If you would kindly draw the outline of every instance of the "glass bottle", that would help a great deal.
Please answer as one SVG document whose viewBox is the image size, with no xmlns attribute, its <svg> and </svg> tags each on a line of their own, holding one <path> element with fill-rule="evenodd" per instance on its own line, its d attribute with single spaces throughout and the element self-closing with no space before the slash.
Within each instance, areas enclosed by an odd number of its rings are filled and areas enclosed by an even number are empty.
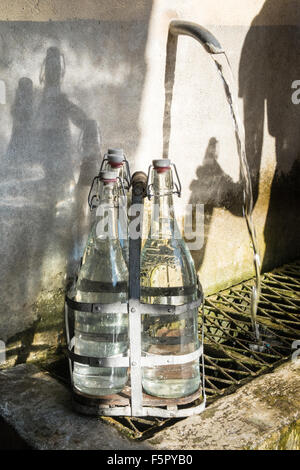
<svg viewBox="0 0 300 470">
<path fill-rule="evenodd" d="M 105 303 L 126 302 L 128 298 L 128 270 L 124 258 L 118 235 L 118 201 L 117 176 L 115 172 L 100 172 L 100 203 L 97 209 L 95 222 L 90 233 L 84 253 L 82 263 L 77 282 L 69 294 L 70 298 L 78 302 L 91 303 Z M 122 356 L 126 354 L 128 349 L 128 316 L 118 313 L 106 314 L 75 311 L 75 353 L 85 356 L 98 357 Z M 112 368 L 93 367 L 74 362 L 73 381 L 75 389 L 92 396 L 108 395 L 121 392 L 127 381 L 127 368 L 122 367 Z"/>
<path fill-rule="evenodd" d="M 141 255 L 141 302 L 153 304 L 178 305 L 189 303 L 197 299 L 197 279 L 193 259 L 179 231 L 174 214 L 173 201 L 174 187 L 170 159 L 153 160 L 152 185 L 153 194 L 151 226 L 148 237 L 143 247 Z M 198 329 L 198 308 L 177 315 L 173 314 L 168 315 L 154 316 L 146 314 L 142 315 L 142 354 L 147 356 L 154 355 L 180 355 L 190 353 L 199 348 Z M 148 367 L 143 368 L 142 377 L 144 391 L 151 395 L 167 398 L 178 398 L 192 394 L 200 387 L 199 359 L 182 365 L 168 365 Z"/>
<path fill-rule="evenodd" d="M 128 202 L 128 191 L 130 184 L 130 176 L 129 165 L 125 157 L 123 149 L 119 148 L 109 148 L 104 157 L 102 168 L 108 171 L 116 171 L 119 178 L 119 182 L 118 186 L 119 190 L 119 208 L 118 212 L 119 236 L 120 241 L 126 262 L 128 265 L 129 253 L 128 226 L 128 218 L 127 214 Z"/>
</svg>

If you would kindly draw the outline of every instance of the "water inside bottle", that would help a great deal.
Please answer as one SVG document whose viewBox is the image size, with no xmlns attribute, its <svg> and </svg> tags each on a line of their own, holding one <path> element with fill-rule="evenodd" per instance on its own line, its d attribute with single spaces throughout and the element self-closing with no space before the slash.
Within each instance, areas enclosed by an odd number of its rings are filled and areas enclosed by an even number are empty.
<svg viewBox="0 0 300 470">
<path fill-rule="evenodd" d="M 197 299 L 197 279 L 193 261 L 191 255 L 179 233 L 175 218 L 167 214 L 167 209 L 172 207 L 172 197 L 167 195 L 159 199 L 154 198 L 154 203 L 158 202 L 160 215 L 154 221 L 154 231 L 149 236 L 144 244 L 141 256 L 141 303 L 171 305 L 183 305 Z M 199 348 L 198 329 L 198 308 L 177 315 L 173 314 L 160 316 L 142 315 L 142 353 L 147 356 L 156 355 L 181 355 L 193 352 Z M 143 367 L 143 388 L 148 394 L 165 398 L 177 398 L 189 395 L 198 390 L 200 382 L 199 360 L 197 359 L 182 365 L 168 365 L 148 367 Z"/>
<path fill-rule="evenodd" d="M 120 242 L 117 236 L 114 238 L 108 237 L 100 239 L 96 231 L 96 221 L 90 234 L 84 254 L 83 261 L 76 285 L 69 296 L 78 302 L 89 303 L 99 303 L 108 304 L 118 302 L 126 302 L 128 297 L 128 272 Z M 126 355 L 128 350 L 128 316 L 118 313 L 106 314 L 75 311 L 75 353 L 83 356 L 98 357 L 116 357 Z M 76 362 L 74 364 L 73 379 L 74 387 L 85 394 L 98 396 L 119 393 L 127 383 L 127 368 L 121 367 L 112 368 L 94 367 Z M 114 223 L 117 228 L 117 219 L 115 215 Z M 116 208 L 111 209 L 116 212 Z"/>
</svg>

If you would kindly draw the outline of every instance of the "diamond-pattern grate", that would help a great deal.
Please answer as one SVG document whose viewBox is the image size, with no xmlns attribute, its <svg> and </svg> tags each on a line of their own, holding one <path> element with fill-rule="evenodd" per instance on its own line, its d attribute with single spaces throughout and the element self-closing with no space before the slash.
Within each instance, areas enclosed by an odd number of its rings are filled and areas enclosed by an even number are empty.
<svg viewBox="0 0 300 470">
<path fill-rule="evenodd" d="M 250 293 L 253 280 L 249 280 L 206 298 L 204 310 L 204 320 L 205 386 L 208 400 L 208 404 L 220 396 L 233 392 L 240 386 L 261 374 L 268 372 L 283 362 L 289 359 L 292 353 L 292 345 L 295 340 L 300 339 L 300 260 L 290 264 L 286 265 L 262 276 L 261 292 L 257 320 L 261 328 L 261 337 L 265 345 L 263 350 L 252 350 L 251 345 Z M 100 418 L 114 425 L 133 439 L 145 439 L 153 435 L 164 427 L 169 426 L 174 423 L 177 419 L 110 417 Z M 56 377 L 66 381 L 67 367 L 63 368 L 66 373 L 59 372 L 51 367 L 50 373 L 54 373 Z M 199 328 L 200 335 L 202 325 L 200 317 Z"/>
<path fill-rule="evenodd" d="M 266 347 L 261 351 L 251 349 L 251 342 L 250 296 L 252 281 L 247 281 L 207 298 L 205 304 L 205 351 L 206 393 L 212 399 L 232 391 L 237 387 L 257 376 L 270 370 L 289 358 L 292 352 L 292 345 L 294 341 L 300 338 L 300 261 L 262 275 L 262 287 L 257 319 L 261 333 L 261 338 L 265 341 Z"/>
</svg>

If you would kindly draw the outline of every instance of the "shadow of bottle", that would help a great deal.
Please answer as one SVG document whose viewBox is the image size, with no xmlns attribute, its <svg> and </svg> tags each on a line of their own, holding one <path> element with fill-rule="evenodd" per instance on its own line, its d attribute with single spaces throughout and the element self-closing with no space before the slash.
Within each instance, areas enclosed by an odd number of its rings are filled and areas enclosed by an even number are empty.
<svg viewBox="0 0 300 470">
<path fill-rule="evenodd" d="M 213 136 L 209 141 L 205 154 L 202 165 L 198 166 L 196 172 L 196 178 L 190 184 L 191 195 L 189 201 L 191 205 L 200 204 L 204 204 L 204 237 L 202 247 L 198 250 L 193 250 L 192 255 L 194 259 L 196 270 L 198 271 L 202 265 L 209 235 L 210 228 L 215 208 L 223 208 L 228 210 L 235 215 L 242 216 L 242 182 L 235 183 L 230 176 L 225 173 L 218 162 L 219 150 L 218 140 Z"/>
</svg>

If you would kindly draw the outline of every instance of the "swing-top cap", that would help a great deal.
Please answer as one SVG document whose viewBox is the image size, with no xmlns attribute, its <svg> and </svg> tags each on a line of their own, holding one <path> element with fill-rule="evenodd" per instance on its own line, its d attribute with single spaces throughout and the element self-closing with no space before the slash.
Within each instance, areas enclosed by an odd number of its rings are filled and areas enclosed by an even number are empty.
<svg viewBox="0 0 300 470">
<path fill-rule="evenodd" d="M 164 168 L 169 167 L 171 163 L 170 159 L 169 159 L 163 158 L 165 159 L 157 159 L 153 160 L 153 164 L 154 168 Z"/>
<path fill-rule="evenodd" d="M 108 171 L 104 170 L 106 171 L 101 171 L 99 175 L 101 181 L 108 183 L 109 182 L 116 182 L 117 180 L 118 173 L 115 171 Z"/>
<path fill-rule="evenodd" d="M 119 148 L 109 148 L 107 152 L 107 156 L 109 163 L 115 164 L 119 164 L 123 162 L 124 160 L 124 150 Z"/>
<path fill-rule="evenodd" d="M 152 161 L 154 169 L 158 171 L 159 172 L 163 172 L 170 169 L 171 162 L 170 159 L 156 159 Z"/>
</svg>

